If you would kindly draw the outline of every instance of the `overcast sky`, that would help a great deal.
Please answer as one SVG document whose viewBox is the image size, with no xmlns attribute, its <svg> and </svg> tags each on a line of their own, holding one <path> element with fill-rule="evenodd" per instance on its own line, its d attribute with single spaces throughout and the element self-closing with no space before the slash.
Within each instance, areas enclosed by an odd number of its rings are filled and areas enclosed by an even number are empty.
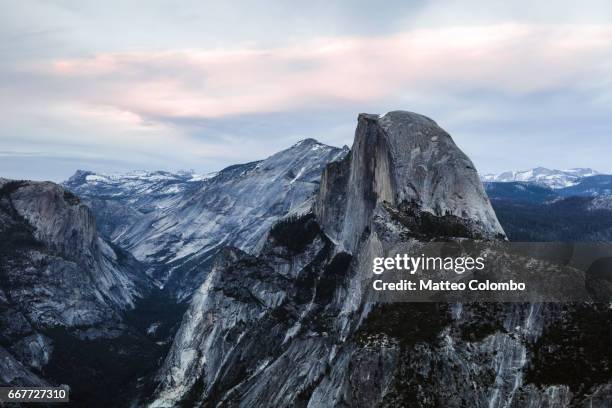
<svg viewBox="0 0 612 408">
<path fill-rule="evenodd" d="M 400 109 L 426 114 L 449 132 L 482 173 L 542 166 L 554 168 L 589 167 L 612 174 L 612 1 L 378 1 L 179 1 L 0 1 L 0 177 L 63 180 L 79 168 L 110 172 L 143 169 L 214 171 L 231 164 L 260 159 L 309 136 L 331 145 L 351 145 L 358 112 L 380 113 Z"/>
</svg>

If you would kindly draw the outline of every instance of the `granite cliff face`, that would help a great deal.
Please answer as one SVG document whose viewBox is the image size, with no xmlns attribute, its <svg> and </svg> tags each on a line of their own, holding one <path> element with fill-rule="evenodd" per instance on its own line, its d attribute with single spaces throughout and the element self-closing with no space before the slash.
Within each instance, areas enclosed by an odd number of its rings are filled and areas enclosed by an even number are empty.
<svg viewBox="0 0 612 408">
<path fill-rule="evenodd" d="M 100 219 L 110 224 L 108 234 L 114 243 L 131 252 L 135 257 L 149 266 L 148 273 L 170 292 L 181 300 L 188 299 L 212 267 L 213 258 L 224 246 L 232 245 L 248 252 L 255 252 L 260 249 L 267 232 L 275 221 L 307 200 L 318 186 L 321 172 L 325 165 L 344 156 L 348 149 L 340 149 L 322 144 L 312 139 L 307 139 L 264 160 L 230 167 L 205 177 L 185 173 L 177 174 L 159 172 L 114 176 L 78 173 L 64 185 L 86 198 Z"/>
<path fill-rule="evenodd" d="M 0 248 L 0 321 L 3 328 L 0 332 L 3 357 L 3 363 L 0 373 L 4 383 L 26 385 L 40 383 L 40 375 L 53 357 L 55 343 L 51 331 L 64 330 L 79 338 L 111 337 L 123 328 L 123 312 L 133 308 L 137 299 L 148 293 L 152 286 L 138 262 L 126 253 L 112 246 L 98 235 L 92 213 L 74 194 L 52 183 L 0 180 L 0 233 L 2 237 Z"/>
<path fill-rule="evenodd" d="M 484 237 L 503 236 L 503 231 L 492 208 L 473 164 L 455 144 L 448 134 L 429 118 L 409 112 L 395 111 L 380 116 L 364 114 L 359 115 L 355 139 L 349 158 L 326 169 L 322 177 L 321 190 L 315 211 L 326 233 L 352 251 L 358 242 L 365 227 L 369 223 L 376 208 L 384 202 L 393 207 L 414 206 L 435 216 L 455 216 L 467 221 L 472 229 Z"/>
</svg>

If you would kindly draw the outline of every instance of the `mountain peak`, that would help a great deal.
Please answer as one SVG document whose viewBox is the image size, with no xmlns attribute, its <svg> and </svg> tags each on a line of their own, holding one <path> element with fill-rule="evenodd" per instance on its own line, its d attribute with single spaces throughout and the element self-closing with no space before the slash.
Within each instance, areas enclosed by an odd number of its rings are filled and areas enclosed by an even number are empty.
<svg viewBox="0 0 612 408">
<path fill-rule="evenodd" d="M 392 123 L 416 124 L 428 126 L 437 126 L 437 123 L 428 117 L 414 112 L 401 110 L 397 110 L 393 111 L 390 111 L 383 114 L 374 114 L 362 113 L 358 115 L 358 119 L 364 119 Z"/>
<path fill-rule="evenodd" d="M 310 150 L 317 150 L 328 151 L 343 150 L 339 148 L 322 143 L 317 140 L 313 138 L 307 138 L 302 140 L 301 140 L 296 143 L 287 149 L 284 150 L 278 153 L 288 152 Z"/>
<path fill-rule="evenodd" d="M 293 146 L 294 147 L 305 145 L 308 145 L 323 144 L 313 138 L 305 138 L 307 139 L 303 139 L 295 143 Z"/>
</svg>

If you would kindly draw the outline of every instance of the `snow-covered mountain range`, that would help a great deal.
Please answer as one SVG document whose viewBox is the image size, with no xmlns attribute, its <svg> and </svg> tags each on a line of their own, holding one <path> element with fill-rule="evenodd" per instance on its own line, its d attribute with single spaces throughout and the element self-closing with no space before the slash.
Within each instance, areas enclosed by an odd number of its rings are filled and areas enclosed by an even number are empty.
<svg viewBox="0 0 612 408">
<path fill-rule="evenodd" d="M 575 168 L 564 170 L 549 169 L 542 167 L 537 167 L 531 169 L 519 171 L 508 171 L 497 174 L 486 174 L 481 176 L 481 179 L 486 182 L 529 182 L 549 187 L 555 189 L 569 187 L 575 185 L 583 178 L 596 175 L 601 173 L 589 168 Z"/>
</svg>

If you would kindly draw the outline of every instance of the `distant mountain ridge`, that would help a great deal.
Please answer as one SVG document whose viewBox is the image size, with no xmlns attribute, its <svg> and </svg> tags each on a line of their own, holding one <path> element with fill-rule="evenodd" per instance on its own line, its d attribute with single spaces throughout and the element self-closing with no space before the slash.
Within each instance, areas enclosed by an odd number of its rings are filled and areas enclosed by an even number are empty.
<svg viewBox="0 0 612 408">
<path fill-rule="evenodd" d="M 549 187 L 555 189 L 569 187 L 575 185 L 583 178 L 602 174 L 597 171 L 590 168 L 575 168 L 563 170 L 551 169 L 543 167 L 537 167 L 531 169 L 519 171 L 508 171 L 497 174 L 486 174 L 481 176 L 482 182 L 526 182 L 533 183 Z"/>
<path fill-rule="evenodd" d="M 203 181 L 215 175 L 199 175 L 192 172 L 142 171 L 133 171 L 125 173 L 100 173 L 84 170 L 77 170 L 63 185 L 71 191 L 84 199 L 94 212 L 100 230 L 110 241 L 117 241 L 148 213 L 159 212 L 177 205 L 181 200 L 183 196 L 201 187 Z"/>
<path fill-rule="evenodd" d="M 485 182 L 483 183 L 491 199 L 506 198 L 516 201 L 535 201 L 540 202 L 553 201 L 557 199 L 571 197 L 612 197 L 612 175 L 599 174 L 578 179 L 575 183 L 569 186 L 560 188 L 553 188 L 540 183 L 521 181 L 495 182 Z"/>
<path fill-rule="evenodd" d="M 551 241 L 608 242 L 612 240 L 612 175 L 596 175 L 580 179 L 575 185 L 556 189 L 534 183 L 524 182 L 484 182 L 485 189 L 500 221 L 511 241 Z"/>
<path fill-rule="evenodd" d="M 97 174 L 92 172 L 79 171 L 64 183 L 65 187 L 86 200 L 93 210 L 101 230 L 112 242 L 129 251 L 138 259 L 149 265 L 149 275 L 182 299 L 188 298 L 201 282 L 206 272 L 212 265 L 212 258 L 223 246 L 232 245 L 248 252 L 255 250 L 264 239 L 271 225 L 282 216 L 309 198 L 318 187 L 321 173 L 328 163 L 343 158 L 349 150 L 325 145 L 313 139 L 306 139 L 263 160 L 230 166 L 216 173 L 201 176 L 190 172 L 132 172 L 122 175 Z"/>
</svg>

